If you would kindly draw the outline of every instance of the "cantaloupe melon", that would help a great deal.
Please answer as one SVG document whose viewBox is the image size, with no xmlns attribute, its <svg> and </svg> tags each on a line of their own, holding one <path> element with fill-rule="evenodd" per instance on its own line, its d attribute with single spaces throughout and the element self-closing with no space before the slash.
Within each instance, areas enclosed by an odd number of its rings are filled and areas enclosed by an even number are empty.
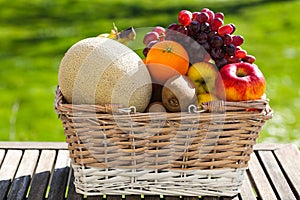
<svg viewBox="0 0 300 200">
<path fill-rule="evenodd" d="M 138 112 L 143 112 L 149 103 L 151 96 L 152 88 L 150 75 L 146 67 L 141 59 L 136 53 L 126 46 L 118 42 L 111 39 L 98 37 L 84 39 L 74 44 L 65 54 L 61 61 L 58 76 L 58 81 L 62 94 L 68 103 L 77 104 L 120 104 L 125 107 L 134 106 Z"/>
</svg>

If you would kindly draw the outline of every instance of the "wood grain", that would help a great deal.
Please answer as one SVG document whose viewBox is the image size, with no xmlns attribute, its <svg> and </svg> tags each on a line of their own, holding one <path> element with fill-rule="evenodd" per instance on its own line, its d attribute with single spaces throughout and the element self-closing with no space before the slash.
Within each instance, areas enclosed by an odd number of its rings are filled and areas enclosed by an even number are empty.
<svg viewBox="0 0 300 200">
<path fill-rule="evenodd" d="M 21 160 L 22 154 L 23 154 L 21 150 L 8 150 L 6 154 L 5 158 L 1 166 L 0 173 L 0 200 L 6 199 L 7 195 L 14 177 L 17 171 L 19 164 Z"/>
<path fill-rule="evenodd" d="M 55 150 L 42 150 L 37 166 L 31 185 L 31 186 L 28 198 L 30 200 L 42 199 L 44 198 L 46 194 L 47 188 L 51 174 L 51 172 L 55 162 L 56 152 Z"/>
<path fill-rule="evenodd" d="M 274 186 L 277 193 L 281 199 L 297 200 L 293 193 L 291 189 L 280 168 L 272 152 L 270 151 L 259 151 L 258 153 L 265 167 L 267 173 L 271 181 L 271 182 Z"/>
</svg>

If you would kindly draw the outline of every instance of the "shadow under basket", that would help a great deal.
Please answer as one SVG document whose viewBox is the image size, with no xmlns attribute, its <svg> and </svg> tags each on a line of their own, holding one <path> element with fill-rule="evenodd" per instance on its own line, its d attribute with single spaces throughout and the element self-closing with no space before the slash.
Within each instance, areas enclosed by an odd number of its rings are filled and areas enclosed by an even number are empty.
<svg viewBox="0 0 300 200">
<path fill-rule="evenodd" d="M 118 105 L 76 105 L 66 103 L 59 87 L 57 87 L 55 103 L 55 109 L 62 122 L 74 171 L 76 192 L 87 195 L 100 195 L 105 194 L 116 195 L 131 194 L 185 196 L 233 196 L 239 192 L 253 147 L 266 120 L 272 117 L 272 110 L 267 99 L 238 102 L 216 101 L 205 103 L 200 107 L 191 106 L 188 112 L 169 113 L 165 112 L 141 113 L 135 112 L 134 107 L 123 108 Z"/>
</svg>

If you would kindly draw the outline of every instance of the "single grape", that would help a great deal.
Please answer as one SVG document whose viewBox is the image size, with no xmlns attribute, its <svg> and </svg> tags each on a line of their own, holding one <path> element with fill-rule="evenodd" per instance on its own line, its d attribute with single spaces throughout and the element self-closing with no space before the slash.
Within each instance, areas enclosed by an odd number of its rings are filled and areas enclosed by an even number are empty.
<svg viewBox="0 0 300 200">
<path fill-rule="evenodd" d="M 188 34 L 188 30 L 187 27 L 183 26 L 180 26 L 177 28 L 177 32 L 181 34 L 186 35 Z"/>
<path fill-rule="evenodd" d="M 202 7 L 201 12 L 206 12 L 210 10 L 209 8 L 203 8 Z"/>
<path fill-rule="evenodd" d="M 210 52 L 211 57 L 216 60 L 218 60 L 224 58 L 225 55 L 221 48 L 212 48 Z"/>
<path fill-rule="evenodd" d="M 153 40 L 155 41 L 151 41 L 147 46 L 149 48 L 150 48 L 154 45 L 160 41 L 157 40 Z"/>
<path fill-rule="evenodd" d="M 207 42 L 208 37 L 206 33 L 202 32 L 201 31 L 198 35 L 197 40 L 198 43 L 203 44 L 205 42 Z"/>
<path fill-rule="evenodd" d="M 146 47 L 143 49 L 143 55 L 146 57 L 150 49 Z"/>
<path fill-rule="evenodd" d="M 250 55 L 246 55 L 243 59 L 242 57 L 242 61 L 247 62 L 251 64 L 255 62 L 256 58 L 254 56 Z"/>
<path fill-rule="evenodd" d="M 159 41 L 164 41 L 166 37 L 165 35 L 160 35 L 159 37 Z"/>
<path fill-rule="evenodd" d="M 229 34 L 225 34 L 223 37 L 224 44 L 227 45 L 231 44 L 233 39 L 232 40 L 232 36 Z"/>
<path fill-rule="evenodd" d="M 233 34 L 235 32 L 236 28 L 236 26 L 232 23 L 228 24 L 231 26 L 233 30 L 232 31 L 230 34 Z"/>
<path fill-rule="evenodd" d="M 150 31 L 152 32 L 148 32 L 144 37 L 143 42 L 146 46 L 152 41 L 156 41 L 154 40 L 158 41 L 159 39 L 159 34 L 156 32 Z"/>
<path fill-rule="evenodd" d="M 166 31 L 165 28 L 164 28 L 160 26 L 157 26 L 152 29 L 153 32 L 157 32 L 159 35 L 159 41 L 161 41 L 165 40 Z"/>
<path fill-rule="evenodd" d="M 200 25 L 200 31 L 202 32 L 206 32 L 207 34 L 210 30 L 210 26 L 209 23 L 206 22 Z"/>
<path fill-rule="evenodd" d="M 215 36 L 217 35 L 217 32 L 215 31 L 211 31 L 207 32 L 208 39 L 210 40 Z"/>
<path fill-rule="evenodd" d="M 170 24 L 167 28 L 169 30 L 177 30 L 180 25 L 176 23 L 174 23 Z"/>
<path fill-rule="evenodd" d="M 193 12 L 192 15 L 192 20 L 196 20 L 197 19 L 197 15 L 201 12 Z"/>
<path fill-rule="evenodd" d="M 209 17 L 208 13 L 205 12 L 201 12 L 197 15 L 196 20 L 201 24 L 207 22 L 207 21 Z"/>
<path fill-rule="evenodd" d="M 239 46 L 243 44 L 244 40 L 244 38 L 240 35 L 234 35 L 236 36 L 232 36 L 232 44 L 236 45 L 234 46 Z"/>
<path fill-rule="evenodd" d="M 223 49 L 226 54 L 227 52 L 227 55 L 232 56 L 236 55 L 235 54 L 236 48 L 233 44 L 228 44 L 230 45 L 224 45 Z"/>
<path fill-rule="evenodd" d="M 160 35 L 165 35 L 166 31 L 165 28 L 164 28 L 160 26 L 157 26 L 153 28 L 152 31 L 155 32 L 156 32 Z"/>
<path fill-rule="evenodd" d="M 188 35 L 190 37 L 194 40 L 197 41 L 199 36 L 200 32 L 196 33 L 189 32 Z"/>
<path fill-rule="evenodd" d="M 197 20 L 193 20 L 188 27 L 190 32 L 190 34 L 191 32 L 193 36 L 194 35 L 198 34 L 198 33 L 200 30 L 200 24 Z"/>
<path fill-rule="evenodd" d="M 215 18 L 215 20 L 214 18 L 211 24 L 211 30 L 216 31 L 220 28 L 218 27 L 221 27 L 223 24 L 223 20 L 219 18 Z"/>
<path fill-rule="evenodd" d="M 175 41 L 182 44 L 183 45 L 184 45 L 184 41 L 186 38 L 186 37 L 190 38 L 186 35 L 188 35 L 188 31 L 187 27 L 183 26 L 179 28 L 178 29 L 176 35 L 176 39 L 173 41 Z"/>
<path fill-rule="evenodd" d="M 247 54 L 247 52 L 245 50 L 241 49 L 242 50 L 237 50 L 235 53 L 235 57 L 240 58 L 245 58 Z"/>
<path fill-rule="evenodd" d="M 217 35 L 215 36 L 214 36 L 210 42 L 213 47 L 221 47 L 223 45 L 223 41 L 222 37 L 221 37 Z"/>
<path fill-rule="evenodd" d="M 219 26 L 218 33 L 219 35 L 223 37 L 226 35 L 224 34 L 231 34 L 233 31 L 233 27 L 229 24 L 225 25 L 224 25 L 220 27 Z"/>
<path fill-rule="evenodd" d="M 243 49 L 239 46 L 235 46 L 236 50 L 236 51 L 241 50 Z"/>
<path fill-rule="evenodd" d="M 178 15 L 178 21 L 181 25 L 186 26 L 187 26 L 191 23 L 192 19 L 192 13 L 190 11 L 186 10 L 181 10 Z"/>
<path fill-rule="evenodd" d="M 218 19 L 224 20 L 224 14 L 222 12 L 219 12 L 215 13 L 215 18 L 220 18 Z"/>
<path fill-rule="evenodd" d="M 231 56 L 227 57 L 228 64 L 229 63 L 237 63 L 241 62 L 241 59 L 234 56 Z"/>
<path fill-rule="evenodd" d="M 200 11 L 203 12 L 207 13 L 209 17 L 208 17 L 207 21 L 210 25 L 212 23 L 215 15 L 213 11 L 207 8 L 204 8 Z"/>
</svg>

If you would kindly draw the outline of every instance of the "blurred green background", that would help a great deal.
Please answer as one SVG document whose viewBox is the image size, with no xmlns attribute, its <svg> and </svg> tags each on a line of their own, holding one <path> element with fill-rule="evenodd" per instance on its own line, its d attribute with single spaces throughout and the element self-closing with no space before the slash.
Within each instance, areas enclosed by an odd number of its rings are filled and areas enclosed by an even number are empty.
<svg viewBox="0 0 300 200">
<path fill-rule="evenodd" d="M 0 122 L 0 140 L 31 141 L 64 141 L 63 129 L 54 110 L 54 95 L 57 83 L 57 74 L 60 61 L 67 49 L 76 42 L 84 38 L 94 36 L 111 30 L 113 21 L 121 30 L 131 26 L 137 28 L 142 27 L 165 26 L 177 21 L 177 14 L 182 9 L 188 9 L 192 11 L 199 11 L 205 6 L 216 12 L 220 11 L 225 14 L 225 23 L 234 23 L 237 28 L 235 34 L 244 35 L 245 41 L 242 47 L 257 58 L 256 63 L 264 73 L 267 80 L 267 96 L 271 99 L 270 104 L 274 111 L 274 116 L 272 120 L 268 121 L 261 134 L 259 142 L 295 143 L 299 148 L 300 144 L 300 116 L 299 112 L 300 104 L 299 74 L 300 42 L 299 36 L 300 28 L 299 12 L 300 8 L 300 1 L 283 1 L 251 0 L 244 1 L 236 0 L 191 0 L 187 1 L 175 0 L 154 1 L 150 0 L 112 0 L 108 1 L 92 0 L 33 0 L 29 1 L 21 0 L 10 1 L 6 0 L 0 0 Z"/>
</svg>

